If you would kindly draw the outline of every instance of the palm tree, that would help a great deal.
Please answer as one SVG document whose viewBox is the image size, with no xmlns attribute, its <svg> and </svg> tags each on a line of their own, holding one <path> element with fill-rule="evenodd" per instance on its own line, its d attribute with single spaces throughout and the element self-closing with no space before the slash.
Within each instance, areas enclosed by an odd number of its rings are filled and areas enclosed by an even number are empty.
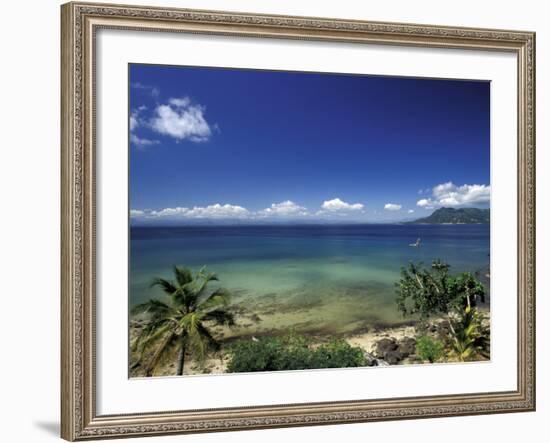
<svg viewBox="0 0 550 443">
<path fill-rule="evenodd" d="M 489 358 L 488 350 L 490 346 L 489 341 L 489 331 L 487 327 L 483 325 L 483 315 L 475 308 L 468 306 L 463 312 L 449 322 L 450 330 L 450 346 L 451 350 L 450 354 L 455 357 L 461 362 L 473 360 L 480 356 Z"/>
<path fill-rule="evenodd" d="M 150 287 L 159 286 L 167 296 L 167 301 L 152 299 L 133 308 L 132 313 L 147 313 L 150 318 L 133 344 L 133 350 L 139 352 L 139 357 L 133 367 L 144 365 L 147 376 L 152 376 L 162 357 L 170 350 L 176 348 L 178 352 L 177 369 L 177 375 L 182 375 L 186 352 L 191 352 L 202 362 L 208 349 L 218 349 L 219 345 L 204 323 L 210 321 L 220 324 L 234 325 L 233 315 L 226 310 L 229 300 L 229 294 L 223 287 L 212 291 L 208 290 L 208 283 L 218 280 L 217 276 L 203 268 L 194 274 L 190 269 L 184 267 L 174 266 L 173 271 L 176 280 L 168 280 L 161 278 L 155 278 Z M 144 357 L 147 350 L 152 351 L 152 356 L 144 363 Z"/>
</svg>

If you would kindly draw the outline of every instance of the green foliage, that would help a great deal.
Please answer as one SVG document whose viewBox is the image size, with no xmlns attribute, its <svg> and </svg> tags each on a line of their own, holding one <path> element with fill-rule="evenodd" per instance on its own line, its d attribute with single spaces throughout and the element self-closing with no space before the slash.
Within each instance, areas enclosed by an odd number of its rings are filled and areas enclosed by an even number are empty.
<svg viewBox="0 0 550 443">
<path fill-rule="evenodd" d="M 327 344 L 321 345 L 313 352 L 311 368 L 334 368 L 357 367 L 365 365 L 366 362 L 362 348 L 357 347 L 353 347 L 343 340 L 333 340 Z"/>
<path fill-rule="evenodd" d="M 249 340 L 241 340 L 234 343 L 230 349 L 230 361 L 228 365 L 228 372 L 248 372 L 269 371 L 352 367 L 364 366 L 365 362 L 362 349 L 353 347 L 343 340 L 334 340 L 329 343 L 313 348 L 305 337 L 292 334 L 284 337 L 268 337 L 262 338 L 257 341 Z"/>
<path fill-rule="evenodd" d="M 450 324 L 451 328 L 450 339 L 450 355 L 461 362 L 475 360 L 481 356 L 487 358 L 489 357 L 490 341 L 490 332 L 488 326 L 484 325 L 483 318 L 483 314 L 474 308 L 467 307 L 461 312 L 452 318 Z"/>
<path fill-rule="evenodd" d="M 417 315 L 421 324 L 426 324 L 426 320 L 431 316 L 445 315 L 449 317 L 450 329 L 446 343 L 449 352 L 449 356 L 460 361 L 467 361 L 489 356 L 489 342 L 490 332 L 488 326 L 484 325 L 483 316 L 476 308 L 478 300 L 485 301 L 485 286 L 470 273 L 466 272 L 453 276 L 449 275 L 449 265 L 437 260 L 432 263 L 431 269 L 427 269 L 420 264 L 409 263 L 408 268 L 402 268 L 400 281 L 396 284 L 398 296 L 397 301 L 398 308 L 404 316 Z M 423 335 L 417 342 L 417 351 L 423 360 L 436 361 L 442 357 L 443 343 Z"/>
<path fill-rule="evenodd" d="M 475 307 L 479 298 L 483 303 L 485 300 L 485 288 L 482 283 L 469 272 L 464 272 L 449 280 L 449 292 L 453 295 L 454 307 L 460 310 L 469 307 Z"/>
<path fill-rule="evenodd" d="M 220 288 L 213 291 L 208 291 L 208 283 L 217 280 L 216 275 L 208 272 L 203 268 L 195 274 L 187 268 L 175 266 L 173 270 L 175 279 L 173 281 L 160 278 L 154 279 L 151 286 L 159 286 L 167 296 L 167 301 L 152 299 L 133 308 L 133 314 L 146 313 L 148 320 L 141 332 L 132 344 L 132 351 L 138 356 L 132 367 L 143 366 L 147 375 L 151 376 L 165 355 L 171 350 L 177 349 L 179 353 L 177 369 L 177 375 L 182 375 L 185 352 L 190 351 L 202 362 L 208 351 L 217 349 L 219 345 L 209 331 L 205 323 L 209 321 L 221 324 L 233 325 L 234 321 L 233 316 L 226 310 L 230 297 L 228 292 Z"/>
<path fill-rule="evenodd" d="M 404 316 L 418 315 L 422 321 L 433 315 L 446 314 L 455 310 L 460 310 L 468 306 L 475 306 L 478 298 L 484 301 L 485 289 L 482 283 L 469 273 L 463 273 L 456 276 L 449 275 L 449 265 L 438 260 L 434 260 L 430 269 L 426 269 L 422 264 L 410 263 L 408 267 L 401 270 L 401 279 L 396 283 L 398 308 Z"/>
<path fill-rule="evenodd" d="M 278 339 L 272 338 L 263 338 L 258 342 L 247 340 L 238 341 L 231 346 L 230 351 L 230 360 L 228 366 L 228 372 L 247 372 L 270 371 L 275 370 L 275 358 L 283 348 L 282 342 Z"/>
<path fill-rule="evenodd" d="M 401 279 L 396 284 L 398 296 L 397 301 L 398 308 L 405 316 L 418 314 L 422 320 L 436 313 L 447 311 L 450 301 L 450 295 L 447 287 L 449 266 L 439 261 L 434 261 L 431 270 L 424 268 L 422 264 L 409 263 L 408 268 L 401 268 Z"/>
<path fill-rule="evenodd" d="M 416 345 L 416 351 L 419 357 L 423 360 L 427 360 L 433 363 L 439 361 L 444 355 L 444 343 L 429 336 L 425 335 L 417 339 Z"/>
</svg>

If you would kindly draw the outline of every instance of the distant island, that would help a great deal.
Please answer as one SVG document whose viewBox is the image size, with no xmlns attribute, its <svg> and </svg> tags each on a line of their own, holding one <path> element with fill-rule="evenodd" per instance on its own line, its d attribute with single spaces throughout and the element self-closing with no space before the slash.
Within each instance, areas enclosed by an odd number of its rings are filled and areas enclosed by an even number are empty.
<svg viewBox="0 0 550 443">
<path fill-rule="evenodd" d="M 452 208 L 440 208 L 433 212 L 430 216 L 407 222 L 407 224 L 490 224 L 490 209 L 468 208 L 462 208 L 458 209 Z"/>
</svg>

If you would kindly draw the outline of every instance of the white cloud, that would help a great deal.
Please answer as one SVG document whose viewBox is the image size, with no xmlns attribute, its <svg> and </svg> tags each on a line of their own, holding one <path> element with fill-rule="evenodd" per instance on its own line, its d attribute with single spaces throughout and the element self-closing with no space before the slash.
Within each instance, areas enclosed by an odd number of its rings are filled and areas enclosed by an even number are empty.
<svg viewBox="0 0 550 443">
<path fill-rule="evenodd" d="M 401 209 L 402 207 L 403 206 L 399 204 L 387 203 L 386 205 L 385 203 L 384 209 L 390 211 L 397 211 Z"/>
<path fill-rule="evenodd" d="M 360 211 L 364 209 L 364 205 L 360 203 L 351 204 L 343 201 L 339 198 L 335 198 L 331 200 L 324 201 L 321 207 L 322 209 L 321 213 L 325 212 L 333 212 Z"/>
<path fill-rule="evenodd" d="M 414 210 L 412 209 L 410 209 L 406 212 L 409 214 L 415 213 L 414 212 Z"/>
<path fill-rule="evenodd" d="M 145 148 L 149 146 L 155 145 L 161 143 L 157 140 L 153 140 L 145 138 L 140 137 L 135 134 L 136 129 L 144 124 L 143 120 L 140 114 L 148 108 L 142 105 L 135 109 L 131 112 L 129 121 L 130 125 L 130 142 L 134 145 L 139 148 Z"/>
<path fill-rule="evenodd" d="M 136 128 L 140 126 L 142 122 L 141 123 L 140 115 L 143 111 L 147 109 L 147 107 L 143 105 L 135 109 L 133 109 L 130 115 L 130 131 L 133 132 Z"/>
<path fill-rule="evenodd" d="M 138 147 L 143 148 L 154 145 L 161 143 L 157 140 L 152 140 L 144 138 L 141 138 L 134 134 L 130 134 L 130 139 L 131 143 Z"/>
<path fill-rule="evenodd" d="M 490 185 L 481 185 L 475 184 L 471 185 L 465 184 L 461 186 L 457 186 L 451 182 L 436 185 L 432 190 L 432 197 L 427 199 L 422 199 L 417 202 L 418 206 L 430 209 L 436 207 L 443 206 L 454 207 L 488 203 L 490 200 Z"/>
<path fill-rule="evenodd" d="M 154 219 L 163 218 L 176 219 L 180 218 L 201 219 L 246 218 L 250 216 L 250 211 L 243 207 L 236 205 L 216 203 L 205 207 L 196 206 L 192 208 L 183 207 L 165 208 L 161 210 L 149 211 L 137 210 L 133 209 L 129 212 L 132 217 L 136 217 Z"/>
<path fill-rule="evenodd" d="M 191 100 L 187 97 L 182 97 L 184 98 L 170 98 L 169 101 L 170 104 L 175 106 L 178 107 L 186 107 L 190 105 L 191 104 Z"/>
<path fill-rule="evenodd" d="M 266 208 L 258 212 L 258 215 L 265 217 L 274 216 L 281 216 L 285 217 L 292 216 L 307 216 L 308 212 L 306 208 L 298 205 L 289 200 L 278 203 L 274 203 L 268 208 Z"/>
<path fill-rule="evenodd" d="M 203 106 L 192 104 L 188 97 L 170 98 L 167 104 L 160 105 L 155 108 L 154 115 L 150 122 L 151 129 L 161 134 L 170 136 L 179 141 L 188 140 L 195 142 L 203 142 L 208 140 L 212 133 L 210 126 L 204 116 L 205 109 Z"/>
<path fill-rule="evenodd" d="M 422 207 L 429 208 L 433 207 L 434 202 L 430 199 L 422 199 L 418 201 L 417 202 L 417 206 Z"/>
<path fill-rule="evenodd" d="M 134 218 L 141 217 L 145 216 L 146 215 L 145 211 L 141 210 L 130 209 L 130 217 Z"/>
<path fill-rule="evenodd" d="M 136 116 L 132 113 L 130 117 L 130 130 L 133 131 L 138 127 L 139 123 L 139 122 Z"/>
</svg>

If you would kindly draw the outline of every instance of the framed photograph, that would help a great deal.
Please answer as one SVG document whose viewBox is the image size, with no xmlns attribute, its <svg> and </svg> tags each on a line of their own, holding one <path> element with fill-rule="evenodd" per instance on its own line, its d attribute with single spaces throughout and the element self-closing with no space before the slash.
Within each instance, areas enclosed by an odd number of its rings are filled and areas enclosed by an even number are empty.
<svg viewBox="0 0 550 443">
<path fill-rule="evenodd" d="M 527 32 L 82 3 L 62 5 L 62 438 L 76 440 L 527 411 L 535 409 L 535 34 Z"/>
</svg>

